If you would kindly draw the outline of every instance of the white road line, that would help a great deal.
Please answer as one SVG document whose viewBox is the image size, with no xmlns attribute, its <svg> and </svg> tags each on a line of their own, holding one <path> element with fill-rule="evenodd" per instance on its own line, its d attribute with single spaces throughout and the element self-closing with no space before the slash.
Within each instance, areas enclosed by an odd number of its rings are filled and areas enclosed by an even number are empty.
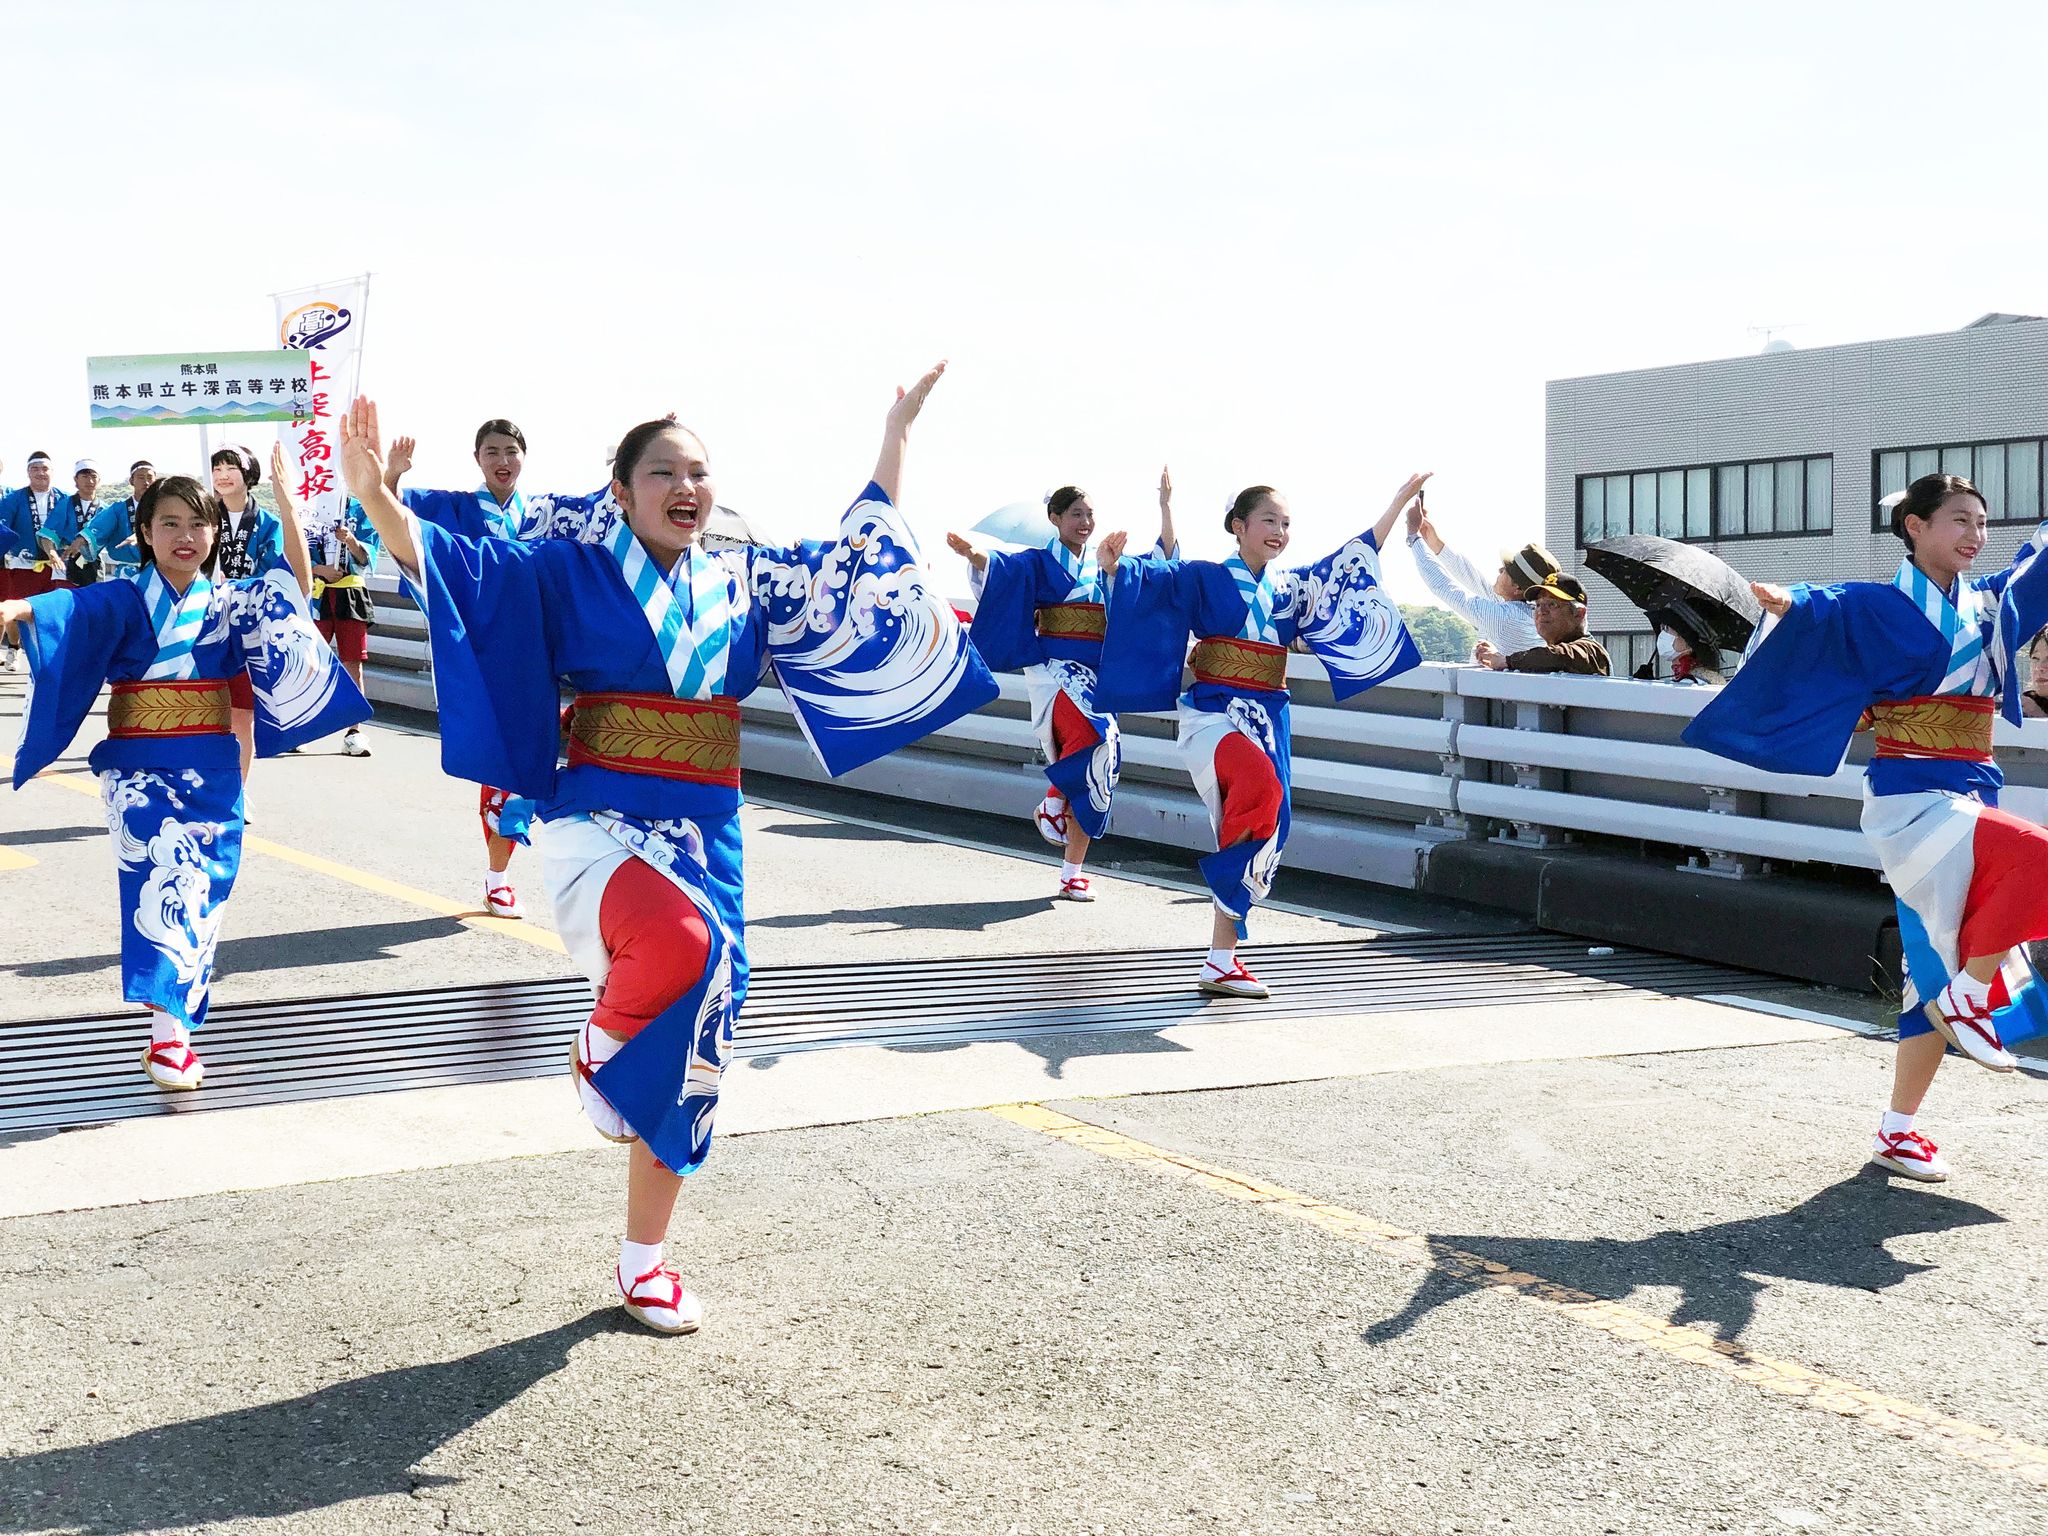
<svg viewBox="0 0 2048 1536">
<path fill-rule="evenodd" d="M 1870 1038 L 1889 1039 L 1893 1032 L 1890 1027 L 1871 1024 L 1843 1016 L 1815 1011 L 1734 994 L 1700 994 L 1698 1000 L 1794 1020 L 1836 1028 Z"/>
</svg>

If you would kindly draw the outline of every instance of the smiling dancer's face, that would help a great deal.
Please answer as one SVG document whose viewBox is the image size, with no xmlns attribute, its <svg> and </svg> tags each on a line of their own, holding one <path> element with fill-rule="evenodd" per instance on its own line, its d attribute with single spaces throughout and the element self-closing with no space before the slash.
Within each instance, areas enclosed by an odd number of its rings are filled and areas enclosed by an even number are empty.
<svg viewBox="0 0 2048 1536">
<path fill-rule="evenodd" d="M 183 590 L 200 570 L 213 550 L 216 539 L 214 523 L 176 496 L 163 496 L 158 499 L 150 521 L 143 530 L 157 568 L 176 587 Z"/>
<path fill-rule="evenodd" d="M 1968 570 L 1986 542 L 1988 517 L 1984 501 L 1971 492 L 1961 491 L 1949 493 L 1927 519 L 1909 515 L 1905 524 L 1911 536 L 1914 562 L 1930 575 L 1945 582 Z"/>
<path fill-rule="evenodd" d="M 1289 513 L 1284 500 L 1275 493 L 1264 498 L 1241 523 L 1237 536 L 1241 558 L 1254 567 L 1261 567 L 1283 553 L 1289 542 Z"/>
<path fill-rule="evenodd" d="M 630 482 L 613 481 L 613 490 L 637 539 L 662 566 L 669 567 L 701 534 L 716 500 L 705 447 L 693 434 L 679 427 L 660 433 L 632 467 Z"/>
<path fill-rule="evenodd" d="M 1094 531 L 1096 521 L 1094 509 L 1088 499 L 1084 496 L 1073 502 L 1063 511 L 1049 518 L 1057 536 L 1069 549 L 1077 553 L 1083 549 Z"/>
</svg>

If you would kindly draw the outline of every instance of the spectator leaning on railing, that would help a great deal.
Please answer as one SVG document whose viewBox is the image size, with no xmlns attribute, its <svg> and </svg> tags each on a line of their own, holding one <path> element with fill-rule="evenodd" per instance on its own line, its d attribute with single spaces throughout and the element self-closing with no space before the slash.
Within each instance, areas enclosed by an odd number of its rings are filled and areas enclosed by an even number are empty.
<svg viewBox="0 0 2048 1536">
<path fill-rule="evenodd" d="M 1447 545 L 1437 533 L 1428 513 L 1412 507 L 1407 515 L 1408 544 L 1423 581 L 1437 601 L 1472 624 L 1483 641 L 1506 653 L 1518 652 L 1542 645 L 1526 593 L 1558 573 L 1560 566 L 1549 552 L 1532 543 L 1514 551 L 1502 551 L 1501 565 L 1489 581 L 1471 560 Z"/>
<path fill-rule="evenodd" d="M 1611 672 L 1608 654 L 1600 643 L 1585 633 L 1586 595 L 1581 583 L 1567 575 L 1556 575 L 1532 589 L 1532 614 L 1541 644 L 1506 655 L 1489 641 L 1482 640 L 1475 649 L 1475 659 L 1489 669 L 1533 673 L 1566 673 L 1606 676 Z"/>
<path fill-rule="evenodd" d="M 2029 672 L 2028 684 L 2020 697 L 2023 718 L 2048 718 L 2048 630 L 2035 635 L 2026 650 Z"/>
</svg>

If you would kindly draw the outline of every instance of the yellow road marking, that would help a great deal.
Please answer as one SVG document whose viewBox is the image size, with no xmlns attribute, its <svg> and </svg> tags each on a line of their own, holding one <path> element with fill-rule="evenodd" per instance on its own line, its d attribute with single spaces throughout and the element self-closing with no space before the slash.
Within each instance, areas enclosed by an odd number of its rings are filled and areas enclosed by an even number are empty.
<svg viewBox="0 0 2048 1536">
<path fill-rule="evenodd" d="M 1477 1288 L 1491 1288 L 1620 1339 L 1733 1378 L 1774 1395 L 1795 1399 L 1908 1440 L 1930 1445 L 1965 1461 L 2016 1475 L 2037 1486 L 2048 1486 L 2048 1448 L 1783 1360 L 1758 1353 L 1695 1328 L 1678 1325 L 1626 1305 L 1550 1281 L 1336 1205 L 1228 1169 L 1204 1163 L 1033 1103 L 994 1108 L 987 1112 L 1081 1149 L 1185 1180 L 1212 1193 L 1258 1206 L 1412 1266 L 1427 1268 Z"/>
<path fill-rule="evenodd" d="M 22 869 L 34 866 L 38 861 L 30 855 L 8 847 L 0 846 L 0 872 Z"/>
<path fill-rule="evenodd" d="M 475 907 L 245 832 L 243 840 L 244 849 L 302 867 L 372 892 L 462 921 L 466 926 L 516 939 L 559 954 L 567 953 L 558 934 L 525 921 L 496 918 L 479 912 Z M 100 801 L 97 782 L 74 775 L 45 772 L 35 782 L 52 784 Z"/>
</svg>

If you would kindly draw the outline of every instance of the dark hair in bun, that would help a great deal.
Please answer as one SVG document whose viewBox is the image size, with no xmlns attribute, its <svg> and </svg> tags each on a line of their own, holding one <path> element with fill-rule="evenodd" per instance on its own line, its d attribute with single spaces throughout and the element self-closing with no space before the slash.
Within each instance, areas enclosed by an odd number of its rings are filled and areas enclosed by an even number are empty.
<svg viewBox="0 0 2048 1536">
<path fill-rule="evenodd" d="M 1274 488 L 1268 485 L 1254 485 L 1239 492 L 1226 511 L 1225 531 L 1233 536 L 1265 500 L 1276 494 Z"/>
<path fill-rule="evenodd" d="M 1989 510 L 1982 492 L 1966 477 L 1938 473 L 1923 476 L 1913 481 L 1904 494 L 1891 508 L 1891 532 L 1911 549 L 1912 540 L 1906 529 L 1906 519 L 1909 515 L 1929 520 L 1948 497 L 1955 494 L 1966 494 L 1974 497 Z"/>
</svg>

